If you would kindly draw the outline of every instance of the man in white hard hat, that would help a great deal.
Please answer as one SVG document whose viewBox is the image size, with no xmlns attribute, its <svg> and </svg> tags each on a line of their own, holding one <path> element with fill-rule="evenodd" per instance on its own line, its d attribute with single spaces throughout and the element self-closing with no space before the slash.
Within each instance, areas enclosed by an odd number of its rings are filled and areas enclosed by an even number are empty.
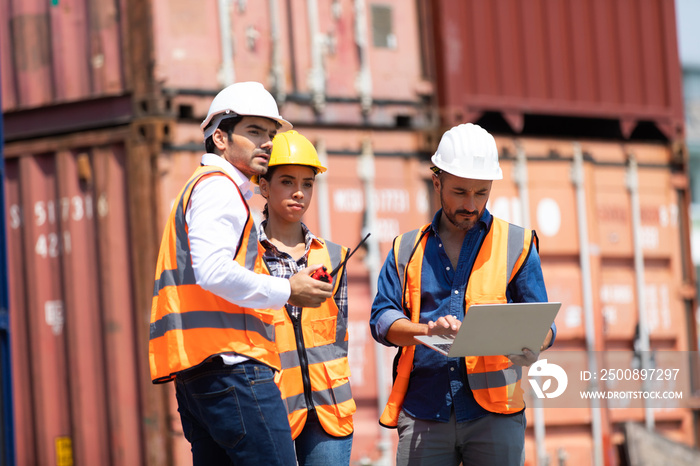
<svg viewBox="0 0 700 466">
<path fill-rule="evenodd" d="M 310 277 L 321 264 L 311 265 L 287 279 L 270 276 L 259 254 L 257 232 L 247 201 L 252 195 L 250 178 L 266 173 L 274 136 L 279 129 L 287 130 L 293 126 L 281 117 L 273 97 L 259 82 L 241 82 L 227 87 L 216 96 L 202 125 L 207 153 L 178 196 L 165 228 L 158 259 L 150 329 L 149 353 L 152 381 L 157 384 L 175 380 L 178 405 L 185 437 L 191 442 L 194 465 L 295 465 L 296 461 L 286 409 L 274 380 L 274 371 L 281 369 L 275 339 L 275 326 L 283 320 L 282 309 L 286 303 L 302 307 L 317 307 L 332 296 L 332 285 Z"/>
<path fill-rule="evenodd" d="M 383 345 L 401 347 L 396 363 L 394 384 L 380 422 L 384 427 L 398 428 L 397 465 L 522 465 L 524 461 L 524 437 L 526 422 L 520 382 L 522 366 L 535 363 L 539 353 L 553 343 L 556 330 L 554 325 L 540 348 L 526 349 L 519 355 L 457 358 L 449 358 L 415 341 L 414 336 L 456 333 L 469 306 L 476 303 L 547 302 L 547 296 L 537 249 L 538 241 L 535 233 L 493 217 L 486 208 L 493 181 L 502 178 L 495 139 L 478 125 L 462 124 L 444 133 L 433 159 L 433 187 L 440 197 L 441 207 L 429 224 L 397 237 L 381 271 L 370 320 L 373 337 Z"/>
</svg>

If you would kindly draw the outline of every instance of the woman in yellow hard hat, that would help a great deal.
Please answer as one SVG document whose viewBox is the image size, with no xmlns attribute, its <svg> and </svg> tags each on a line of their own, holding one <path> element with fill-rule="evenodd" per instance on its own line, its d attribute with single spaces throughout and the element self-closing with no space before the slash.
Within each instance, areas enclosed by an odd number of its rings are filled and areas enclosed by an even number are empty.
<svg viewBox="0 0 700 466">
<path fill-rule="evenodd" d="M 330 280 L 333 285 L 333 298 L 328 298 L 319 308 L 300 308 L 288 304 L 276 325 L 276 340 L 282 367 L 276 379 L 286 406 L 299 465 L 349 465 L 353 430 L 353 414 L 356 409 L 349 383 L 347 312 L 347 276 L 344 265 Z M 263 257 L 272 275 L 287 278 L 308 265 L 324 264 L 328 272 L 334 271 L 348 254 L 347 248 L 317 237 L 301 221 L 310 204 L 316 175 L 326 171 L 310 141 L 296 131 L 288 131 L 275 136 L 267 173 L 259 177 L 260 194 L 267 199 L 264 214 L 266 219 L 261 225 L 259 239 L 264 251 Z"/>
</svg>

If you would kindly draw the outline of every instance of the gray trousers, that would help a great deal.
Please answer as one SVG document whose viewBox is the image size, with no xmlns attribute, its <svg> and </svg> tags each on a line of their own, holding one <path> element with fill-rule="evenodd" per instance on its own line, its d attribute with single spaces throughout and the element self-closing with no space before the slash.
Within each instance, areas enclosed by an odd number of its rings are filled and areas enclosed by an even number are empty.
<svg viewBox="0 0 700 466">
<path fill-rule="evenodd" d="M 453 412 L 449 422 L 445 423 L 415 419 L 401 410 L 398 419 L 398 429 L 399 439 L 396 462 L 397 466 L 457 466 L 461 464 L 465 466 L 523 466 L 525 457 L 524 452 L 524 439 L 526 420 L 524 412 L 509 416 L 492 414 L 470 421 L 457 423 Z"/>
</svg>

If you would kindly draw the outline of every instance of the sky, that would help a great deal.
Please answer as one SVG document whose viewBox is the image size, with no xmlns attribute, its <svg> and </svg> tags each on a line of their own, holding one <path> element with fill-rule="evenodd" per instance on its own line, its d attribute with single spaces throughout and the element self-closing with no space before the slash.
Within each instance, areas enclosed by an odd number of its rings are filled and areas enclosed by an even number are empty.
<svg viewBox="0 0 700 466">
<path fill-rule="evenodd" d="M 700 0 L 675 0 L 676 6 L 677 27 L 679 51 L 681 63 L 685 66 L 695 66 L 700 67 Z"/>
</svg>

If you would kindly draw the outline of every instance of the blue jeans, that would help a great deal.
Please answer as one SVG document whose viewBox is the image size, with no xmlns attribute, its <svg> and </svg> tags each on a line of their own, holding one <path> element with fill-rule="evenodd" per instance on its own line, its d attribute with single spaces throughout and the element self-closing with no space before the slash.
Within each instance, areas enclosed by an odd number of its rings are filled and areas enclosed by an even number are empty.
<svg viewBox="0 0 700 466">
<path fill-rule="evenodd" d="M 299 466 L 325 466 L 329 465 L 338 466 L 347 466 L 350 462 L 353 434 L 343 437 L 336 437 L 326 433 L 320 424 L 316 415 L 315 411 L 311 411 L 302 431 L 295 440 L 296 454 Z"/>
<path fill-rule="evenodd" d="M 296 465 L 294 448 L 286 412 L 279 390 L 274 382 L 274 372 L 269 366 L 251 360 L 233 365 L 225 365 L 219 357 L 180 373 L 176 376 L 176 394 L 184 435 L 192 445 L 193 466 L 216 465 Z"/>
</svg>

